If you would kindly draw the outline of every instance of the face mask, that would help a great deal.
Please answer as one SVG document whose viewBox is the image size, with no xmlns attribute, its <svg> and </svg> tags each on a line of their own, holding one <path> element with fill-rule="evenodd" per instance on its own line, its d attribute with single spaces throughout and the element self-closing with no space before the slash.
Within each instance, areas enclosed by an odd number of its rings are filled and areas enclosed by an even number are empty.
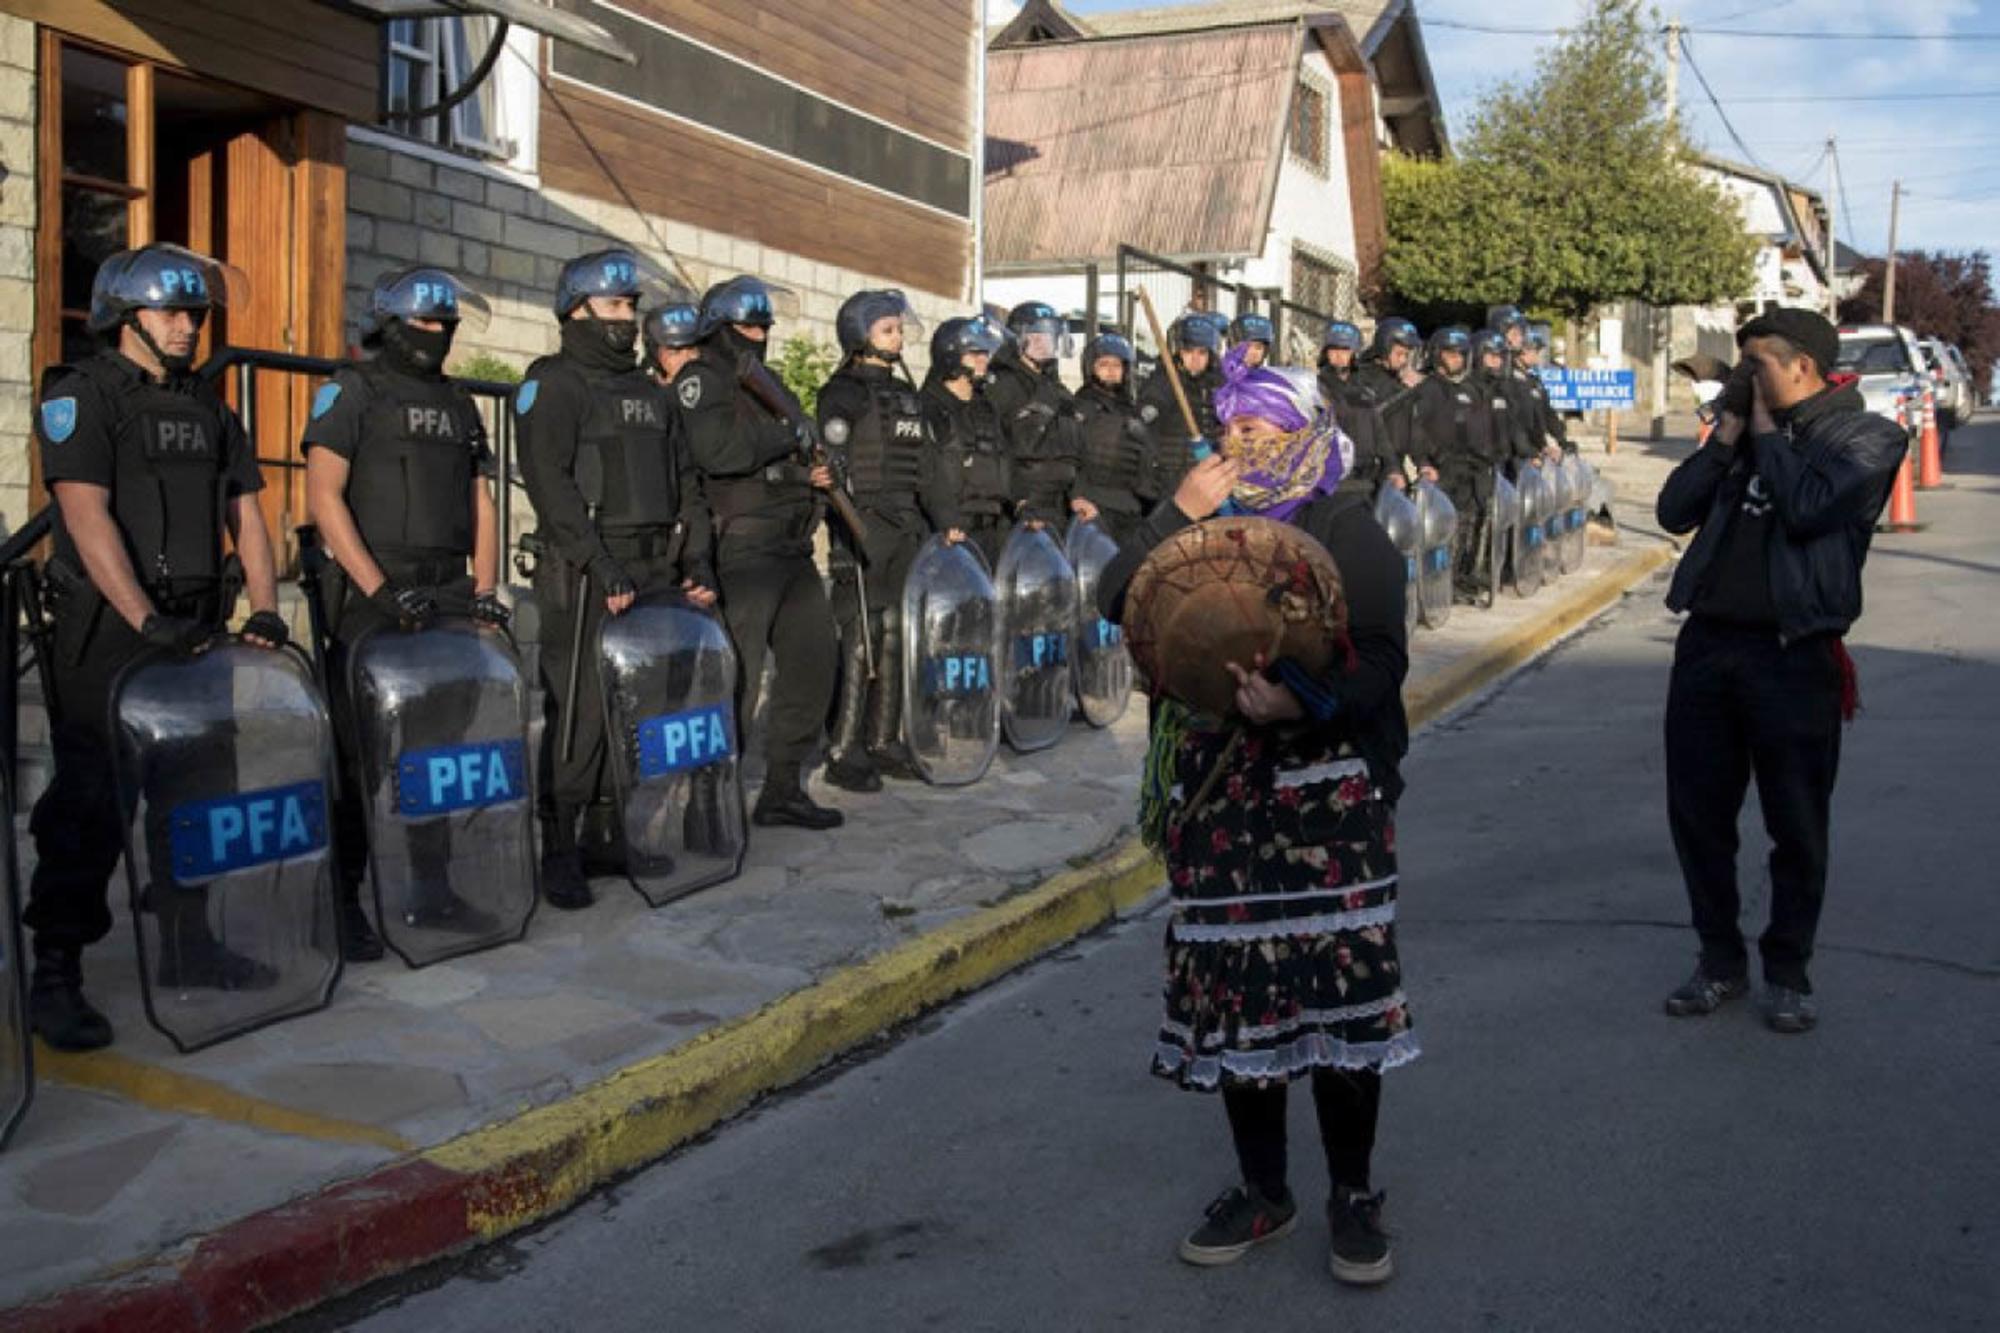
<svg viewBox="0 0 2000 1333">
<path fill-rule="evenodd" d="M 753 340 L 744 336 L 732 325 L 725 325 L 721 332 L 728 346 L 740 353 L 746 353 L 762 364 L 766 359 L 767 341 Z"/>
<path fill-rule="evenodd" d="M 384 352 L 394 366 L 421 375 L 433 374 L 441 370 L 454 339 L 456 325 L 449 323 L 439 330 L 423 330 L 412 327 L 401 320 L 392 320 L 385 327 L 383 333 Z"/>
<path fill-rule="evenodd" d="M 637 320 L 596 320 L 608 344 L 614 351 L 627 356 L 631 355 L 636 347 L 639 334 L 639 325 Z"/>
</svg>

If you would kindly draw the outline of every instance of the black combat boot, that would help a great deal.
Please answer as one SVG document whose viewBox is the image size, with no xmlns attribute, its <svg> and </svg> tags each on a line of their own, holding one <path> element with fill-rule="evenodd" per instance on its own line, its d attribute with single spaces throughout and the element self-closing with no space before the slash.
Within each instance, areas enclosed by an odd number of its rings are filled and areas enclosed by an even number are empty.
<svg viewBox="0 0 2000 1333">
<path fill-rule="evenodd" d="M 836 716 L 829 744 L 829 758 L 825 769 L 827 781 L 837 787 L 860 794 L 881 791 L 882 781 L 864 743 L 867 708 L 870 691 L 866 649 L 860 637 L 862 630 L 850 637 L 843 650 L 843 666 Z"/>
<path fill-rule="evenodd" d="M 624 876 L 628 874 L 627 849 L 623 832 L 620 806 L 610 799 L 596 799 L 583 809 L 577 841 L 585 876 Z"/>
<path fill-rule="evenodd" d="M 900 781 L 920 781 L 922 776 L 902 736 L 902 646 L 900 629 L 895 622 L 884 624 L 877 655 L 878 675 L 870 690 L 867 741 L 869 754 L 877 771 L 884 777 Z"/>
<path fill-rule="evenodd" d="M 796 767 L 786 769 L 774 767 L 768 774 L 752 813 L 752 822 L 761 827 L 791 826 L 820 831 L 836 828 L 844 823 L 844 815 L 838 810 L 822 806 L 811 800 L 802 787 Z"/>
<path fill-rule="evenodd" d="M 554 818 L 544 818 L 540 871 L 543 895 L 551 906 L 565 912 L 589 908 L 595 902 L 576 843 L 576 811 L 559 809 Z"/>
<path fill-rule="evenodd" d="M 81 991 L 80 948 L 52 945 L 37 938 L 33 947 L 35 961 L 28 1006 L 31 1029 L 54 1049 L 73 1052 L 100 1049 L 113 1042 L 113 1030 L 107 1018 L 91 1004 Z"/>
<path fill-rule="evenodd" d="M 723 856 L 732 855 L 739 839 L 732 838 L 724 803 L 725 797 L 721 778 L 715 769 L 704 769 L 692 775 L 689 786 L 688 803 L 683 825 L 684 843 L 689 852 L 702 855 Z M 733 802 L 737 798 L 732 787 L 728 798 Z M 740 819 L 740 804 L 736 808 Z"/>
<path fill-rule="evenodd" d="M 269 989 L 281 980 L 276 968 L 230 949 L 215 937 L 208 921 L 206 893 L 155 884 L 153 895 L 159 927 L 158 957 L 154 974 L 157 986 L 167 990 L 209 989 L 231 991 L 253 991 Z"/>
<path fill-rule="evenodd" d="M 384 946 L 360 903 L 360 882 L 341 881 L 336 920 L 339 945 L 342 958 L 348 962 L 366 962 L 380 960 L 384 955 Z"/>
</svg>

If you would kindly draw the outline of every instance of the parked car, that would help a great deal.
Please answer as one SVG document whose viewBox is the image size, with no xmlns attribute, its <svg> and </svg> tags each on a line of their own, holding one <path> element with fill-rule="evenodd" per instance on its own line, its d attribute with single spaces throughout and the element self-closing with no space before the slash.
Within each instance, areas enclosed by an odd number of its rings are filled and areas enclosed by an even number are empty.
<svg viewBox="0 0 2000 1333">
<path fill-rule="evenodd" d="M 1961 424 L 1970 422 L 1975 416 L 1980 404 L 1976 380 L 1960 349 L 1956 345 L 1946 344 L 1945 351 L 1948 359 L 1959 372 L 1963 385 L 1963 399 L 1958 420 Z"/>
<path fill-rule="evenodd" d="M 1964 416 L 1970 385 L 1947 354 L 1947 345 L 1937 338 L 1923 338 L 1919 345 L 1924 356 L 1927 373 L 1933 388 L 1940 432 L 1949 433 Z"/>
<path fill-rule="evenodd" d="M 1901 413 L 1913 444 L 1921 430 L 1921 413 L 1908 409 L 1919 402 L 1927 376 L 1923 354 L 1914 335 L 1905 327 L 1880 324 L 1843 327 L 1839 331 L 1839 351 L 1835 369 L 1855 375 L 1867 409 L 1893 420 Z"/>
</svg>

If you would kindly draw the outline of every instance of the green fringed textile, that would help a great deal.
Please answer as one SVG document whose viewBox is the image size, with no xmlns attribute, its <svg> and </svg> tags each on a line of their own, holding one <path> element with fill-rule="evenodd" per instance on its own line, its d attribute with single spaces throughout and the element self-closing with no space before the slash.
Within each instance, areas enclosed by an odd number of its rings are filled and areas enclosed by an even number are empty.
<svg viewBox="0 0 2000 1333">
<path fill-rule="evenodd" d="M 1161 698 L 1153 720 L 1142 776 L 1138 812 L 1138 826 L 1143 843 L 1157 854 L 1164 855 L 1178 748 L 1189 729 L 1193 711 L 1171 699 Z"/>
</svg>

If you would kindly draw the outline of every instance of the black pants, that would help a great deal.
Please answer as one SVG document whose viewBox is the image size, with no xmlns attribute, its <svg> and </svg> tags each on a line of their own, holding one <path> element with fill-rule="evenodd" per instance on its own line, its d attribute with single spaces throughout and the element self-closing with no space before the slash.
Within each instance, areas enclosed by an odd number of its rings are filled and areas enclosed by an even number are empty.
<svg viewBox="0 0 2000 1333">
<path fill-rule="evenodd" d="M 1469 472 L 1453 470 L 1441 474 L 1441 486 L 1457 511 L 1458 525 L 1454 543 L 1455 587 L 1458 592 L 1475 593 L 1486 589 L 1492 576 L 1486 555 L 1490 542 L 1490 512 L 1494 489 L 1491 468 Z"/>
<path fill-rule="evenodd" d="M 776 671 L 765 726 L 767 778 L 794 778 L 817 746 L 832 698 L 839 654 L 832 613 L 824 584 L 809 555 L 762 551 L 736 556 L 726 536 L 719 547 L 717 576 L 722 613 L 735 645 L 741 674 L 738 718 L 747 727 L 768 652 L 774 657 Z"/>
<path fill-rule="evenodd" d="M 1331 1185 L 1367 1191 L 1381 1099 L 1381 1076 L 1376 1070 L 1315 1069 L 1311 1078 L 1314 1103 Z M 1281 1082 L 1265 1086 L 1225 1085 L 1223 1097 L 1243 1179 L 1274 1199 L 1287 1187 L 1287 1084 Z"/>
<path fill-rule="evenodd" d="M 985 557 L 989 573 L 996 571 L 1001 553 L 1011 533 L 1012 521 L 1002 515 L 976 515 L 966 517 L 963 528 L 969 539 Z"/>
<path fill-rule="evenodd" d="M 149 650 L 144 640 L 107 603 L 83 590 L 58 609 L 52 642 L 54 705 L 61 722 L 52 728 L 53 778 L 35 806 L 29 824 L 39 854 L 23 919 L 39 944 L 76 950 L 101 940 L 110 931 L 109 884 L 125 848 L 126 834 L 114 768 L 115 752 L 108 714 L 113 689 L 124 668 Z M 157 867 L 172 865 L 163 809 L 148 801 L 148 862 Z M 218 597 L 164 605 L 166 611 L 219 622 Z M 175 893 L 157 895 L 162 905 L 198 914 L 206 895 Z M 227 756 L 189 753 L 187 761 L 201 766 L 226 761 Z M 150 787 L 171 779 L 171 773 L 143 775 Z"/>
<path fill-rule="evenodd" d="M 1816 636 L 1782 646 L 1775 631 L 1740 628 L 1695 616 L 1684 625 L 1677 642 L 1665 719 L 1668 816 L 1688 895 L 1704 970 L 1717 977 L 1741 977 L 1747 972 L 1747 952 L 1739 924 L 1740 903 L 1737 882 L 1738 822 L 1748 783 L 1754 774 L 1772 850 L 1769 861 L 1772 896 L 1770 923 L 1759 941 L 1765 976 L 1770 983 L 1809 992 L 1807 971 L 1827 881 L 1830 804 L 1840 752 L 1842 675 L 1830 636 Z"/>
</svg>

